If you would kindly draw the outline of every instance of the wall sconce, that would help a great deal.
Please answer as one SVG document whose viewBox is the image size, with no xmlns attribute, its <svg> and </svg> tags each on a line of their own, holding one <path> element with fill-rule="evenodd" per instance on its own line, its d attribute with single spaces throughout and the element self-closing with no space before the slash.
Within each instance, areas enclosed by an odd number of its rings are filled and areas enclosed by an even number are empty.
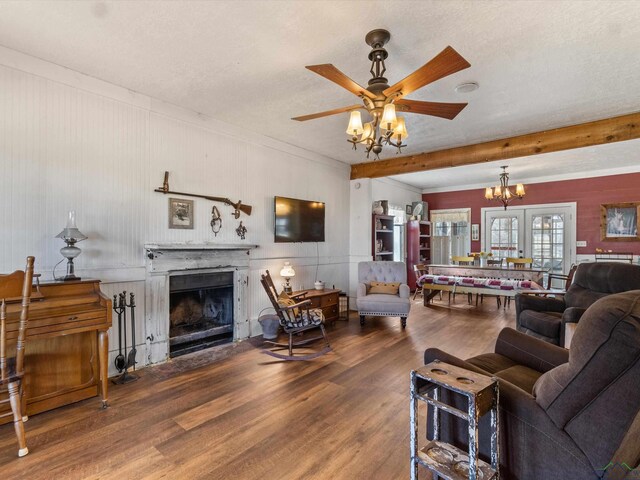
<svg viewBox="0 0 640 480">
<path fill-rule="evenodd" d="M 286 282 L 283 287 L 285 293 L 292 294 L 292 288 L 290 282 L 290 278 L 293 278 L 295 276 L 295 272 L 293 268 L 290 264 L 290 262 L 285 262 L 284 266 L 280 272 L 281 277 L 285 278 Z"/>
<path fill-rule="evenodd" d="M 67 259 L 67 271 L 63 281 L 80 280 L 80 277 L 75 276 L 73 259 L 77 257 L 82 251 L 74 244 L 88 238 L 88 237 L 79 231 L 76 225 L 76 220 L 75 211 L 71 210 L 68 215 L 67 225 L 55 238 L 62 238 L 67 245 L 60 250 L 60 254 Z"/>
</svg>

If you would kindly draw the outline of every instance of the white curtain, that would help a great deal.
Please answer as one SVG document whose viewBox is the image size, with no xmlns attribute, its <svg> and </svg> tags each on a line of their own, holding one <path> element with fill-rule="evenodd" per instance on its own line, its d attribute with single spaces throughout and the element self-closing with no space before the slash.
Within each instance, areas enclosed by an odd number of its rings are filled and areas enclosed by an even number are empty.
<svg viewBox="0 0 640 480">
<path fill-rule="evenodd" d="M 468 209 L 461 210 L 452 210 L 440 211 L 436 210 L 431 212 L 431 222 L 434 223 L 446 222 L 450 223 L 467 222 L 467 224 L 470 220 L 470 213 Z"/>
</svg>

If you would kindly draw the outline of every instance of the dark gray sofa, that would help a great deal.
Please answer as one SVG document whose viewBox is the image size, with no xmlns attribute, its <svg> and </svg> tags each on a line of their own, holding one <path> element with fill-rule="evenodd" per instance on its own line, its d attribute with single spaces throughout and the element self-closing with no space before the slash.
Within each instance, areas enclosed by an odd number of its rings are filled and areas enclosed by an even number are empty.
<svg viewBox="0 0 640 480">
<path fill-rule="evenodd" d="M 585 312 L 577 327 L 570 351 L 508 328 L 503 329 L 497 340 L 494 352 L 463 360 L 437 349 L 426 349 L 424 357 L 425 364 L 436 359 L 481 373 L 499 378 L 500 392 L 501 457 L 500 462 L 501 478 L 525 480 L 568 480 L 640 478 L 640 470 L 631 472 L 623 464 L 637 469 L 640 462 L 640 290 L 607 296 L 598 301 Z M 467 449 L 467 423 L 450 415 L 441 415 L 441 439 Z M 489 419 L 487 415 L 479 421 L 481 458 L 489 460 Z M 445 392 L 443 400 L 464 410 L 467 402 L 461 396 Z"/>
<path fill-rule="evenodd" d="M 576 323 L 588 307 L 601 298 L 611 294 L 640 289 L 640 266 L 625 263 L 605 262 L 579 264 L 572 283 L 563 299 L 518 294 L 515 298 L 516 310 L 516 329 L 520 331 L 554 344 L 564 346 L 565 342 L 565 323 Z"/>
</svg>

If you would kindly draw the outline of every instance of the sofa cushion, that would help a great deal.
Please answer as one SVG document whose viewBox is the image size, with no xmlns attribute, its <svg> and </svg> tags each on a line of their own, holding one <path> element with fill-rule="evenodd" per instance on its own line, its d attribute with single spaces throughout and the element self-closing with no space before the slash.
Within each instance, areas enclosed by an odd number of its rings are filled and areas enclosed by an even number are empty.
<svg viewBox="0 0 640 480">
<path fill-rule="evenodd" d="M 562 314 L 558 312 L 541 312 L 533 310 L 525 310 L 520 313 L 519 324 L 520 322 L 520 330 L 526 333 L 532 333 L 537 334 L 544 339 L 554 339 L 556 344 L 560 336 L 560 332 L 562 320 Z"/>
<path fill-rule="evenodd" d="M 402 298 L 398 296 L 383 294 L 371 294 L 364 297 L 358 297 L 356 302 L 358 309 L 361 314 L 373 313 L 388 314 L 409 314 L 411 301 L 407 298 Z"/>
<path fill-rule="evenodd" d="M 505 380 L 518 387 L 530 394 L 533 392 L 534 385 L 542 374 L 542 373 L 522 365 L 515 365 L 511 367 L 500 371 L 496 373 L 496 376 L 501 379 Z"/>
<path fill-rule="evenodd" d="M 588 457 L 594 468 L 600 468 L 612 459 L 615 451 L 640 411 L 640 396 L 637 392 L 637 386 L 640 382 L 640 290 L 606 296 L 595 303 L 585 312 L 577 326 L 569 353 L 569 362 L 551 370 L 540 377 L 533 388 L 536 401 L 547 413 L 557 427 L 565 430 Z"/>
<path fill-rule="evenodd" d="M 505 356 L 494 353 L 486 353 L 468 359 L 467 362 L 490 374 L 496 374 L 494 373 L 507 369 L 517 364 L 514 361 Z"/>
</svg>

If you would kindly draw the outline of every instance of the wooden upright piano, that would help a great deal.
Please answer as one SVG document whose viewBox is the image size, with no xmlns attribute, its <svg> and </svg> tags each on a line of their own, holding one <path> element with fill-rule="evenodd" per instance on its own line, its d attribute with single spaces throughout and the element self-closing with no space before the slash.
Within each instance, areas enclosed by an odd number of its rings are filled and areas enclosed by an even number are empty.
<svg viewBox="0 0 640 480">
<path fill-rule="evenodd" d="M 76 281 L 42 283 L 34 292 L 29 309 L 29 320 L 26 338 L 24 391 L 22 411 L 29 415 L 49 410 L 101 394 L 103 408 L 108 405 L 107 387 L 108 383 L 108 330 L 111 326 L 111 300 L 101 292 L 98 280 L 80 280 Z M 18 328 L 20 304 L 7 304 L 7 339 L 9 345 L 15 345 Z M 0 403 L 0 424 L 12 421 L 9 403 Z"/>
</svg>

